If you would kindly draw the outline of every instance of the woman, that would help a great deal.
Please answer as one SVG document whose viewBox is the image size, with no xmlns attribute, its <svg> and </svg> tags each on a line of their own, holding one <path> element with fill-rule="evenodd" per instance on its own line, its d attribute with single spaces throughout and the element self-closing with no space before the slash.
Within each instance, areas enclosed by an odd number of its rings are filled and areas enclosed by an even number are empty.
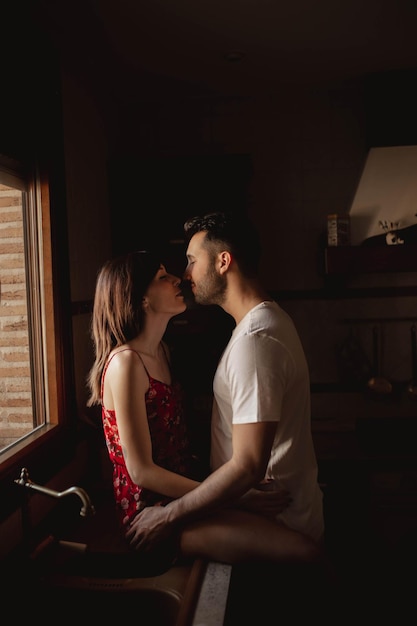
<svg viewBox="0 0 417 626">
<path fill-rule="evenodd" d="M 186 309 L 180 286 L 180 279 L 168 273 L 157 257 L 147 252 L 134 252 L 107 262 L 99 273 L 96 286 L 92 326 L 95 349 L 95 361 L 88 378 L 91 393 L 88 406 L 101 404 L 104 431 L 109 455 L 113 465 L 113 480 L 114 494 L 123 530 L 127 533 L 136 515 L 146 506 L 166 503 L 187 493 L 199 484 L 193 477 L 192 458 L 186 432 L 180 387 L 172 379 L 169 352 L 163 338 L 169 320 Z M 252 490 L 231 507 L 230 503 L 205 519 L 190 523 L 176 532 L 176 553 L 185 557 L 198 557 L 229 563 L 242 563 L 255 561 L 284 562 L 312 562 L 321 558 L 319 547 L 309 538 L 275 522 L 272 518 L 286 507 L 290 501 L 287 493 Z M 167 551 L 172 550 L 172 542 L 168 543 Z M 171 527 L 166 536 L 172 537 Z"/>
<path fill-rule="evenodd" d="M 113 486 L 122 525 L 128 525 L 135 513 L 145 506 L 159 502 L 166 498 L 175 498 L 193 488 L 198 483 L 185 476 L 191 474 L 193 461 L 187 437 L 183 415 L 181 390 L 177 382 L 172 382 L 168 347 L 162 340 L 169 319 L 186 309 L 178 278 L 169 274 L 153 254 L 145 252 L 136 252 L 107 262 L 99 274 L 96 287 L 92 326 L 96 356 L 89 378 L 90 394 L 89 405 L 102 403 L 103 428 L 110 458 L 113 464 Z M 160 493 L 160 485 L 164 485 L 164 494 Z"/>
</svg>

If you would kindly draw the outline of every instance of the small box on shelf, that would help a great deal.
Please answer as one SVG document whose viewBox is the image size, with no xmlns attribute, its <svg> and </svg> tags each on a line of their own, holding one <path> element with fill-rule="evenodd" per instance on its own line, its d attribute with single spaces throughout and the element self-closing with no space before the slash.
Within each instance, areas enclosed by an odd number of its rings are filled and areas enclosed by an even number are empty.
<svg viewBox="0 0 417 626">
<path fill-rule="evenodd" d="M 348 214 L 329 214 L 327 217 L 327 245 L 330 247 L 346 246 L 350 245 L 350 218 Z"/>
</svg>

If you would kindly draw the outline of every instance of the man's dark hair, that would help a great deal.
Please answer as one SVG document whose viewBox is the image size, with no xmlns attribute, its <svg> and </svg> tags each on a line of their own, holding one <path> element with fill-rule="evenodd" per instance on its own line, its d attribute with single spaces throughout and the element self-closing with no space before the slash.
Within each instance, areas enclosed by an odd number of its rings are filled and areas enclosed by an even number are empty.
<svg viewBox="0 0 417 626">
<path fill-rule="evenodd" d="M 198 232 L 206 232 L 204 243 L 209 247 L 213 247 L 217 251 L 221 247 L 229 251 L 235 258 L 243 274 L 252 277 L 257 274 L 261 253 L 261 246 L 258 233 L 251 221 L 245 216 L 219 212 L 215 212 L 200 216 L 196 216 L 188 219 L 184 224 L 184 230 L 187 242 Z"/>
</svg>

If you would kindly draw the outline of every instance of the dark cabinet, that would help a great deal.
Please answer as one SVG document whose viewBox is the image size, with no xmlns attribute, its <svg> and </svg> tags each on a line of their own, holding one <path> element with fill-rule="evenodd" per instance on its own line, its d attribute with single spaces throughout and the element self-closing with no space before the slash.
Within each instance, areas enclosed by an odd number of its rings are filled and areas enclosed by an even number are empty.
<svg viewBox="0 0 417 626">
<path fill-rule="evenodd" d="M 324 250 L 324 257 L 325 271 L 326 275 L 347 275 L 383 272 L 413 272 L 417 271 L 417 246 L 411 245 L 396 245 L 390 246 L 381 246 L 370 247 L 362 246 L 351 246 L 329 247 Z"/>
</svg>

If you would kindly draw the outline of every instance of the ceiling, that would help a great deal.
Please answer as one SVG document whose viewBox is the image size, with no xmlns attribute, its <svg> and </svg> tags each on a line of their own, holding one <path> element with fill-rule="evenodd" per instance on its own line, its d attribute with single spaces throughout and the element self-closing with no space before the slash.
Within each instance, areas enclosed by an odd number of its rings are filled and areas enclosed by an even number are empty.
<svg viewBox="0 0 417 626">
<path fill-rule="evenodd" d="M 42 21 L 67 67 L 83 76 L 102 97 L 119 99 L 172 94 L 250 94 L 276 90 L 284 84 L 305 85 L 353 79 L 371 73 L 389 70 L 417 68 L 417 0 L 293 0 L 289 1 L 273 0 L 36 0 Z"/>
</svg>

